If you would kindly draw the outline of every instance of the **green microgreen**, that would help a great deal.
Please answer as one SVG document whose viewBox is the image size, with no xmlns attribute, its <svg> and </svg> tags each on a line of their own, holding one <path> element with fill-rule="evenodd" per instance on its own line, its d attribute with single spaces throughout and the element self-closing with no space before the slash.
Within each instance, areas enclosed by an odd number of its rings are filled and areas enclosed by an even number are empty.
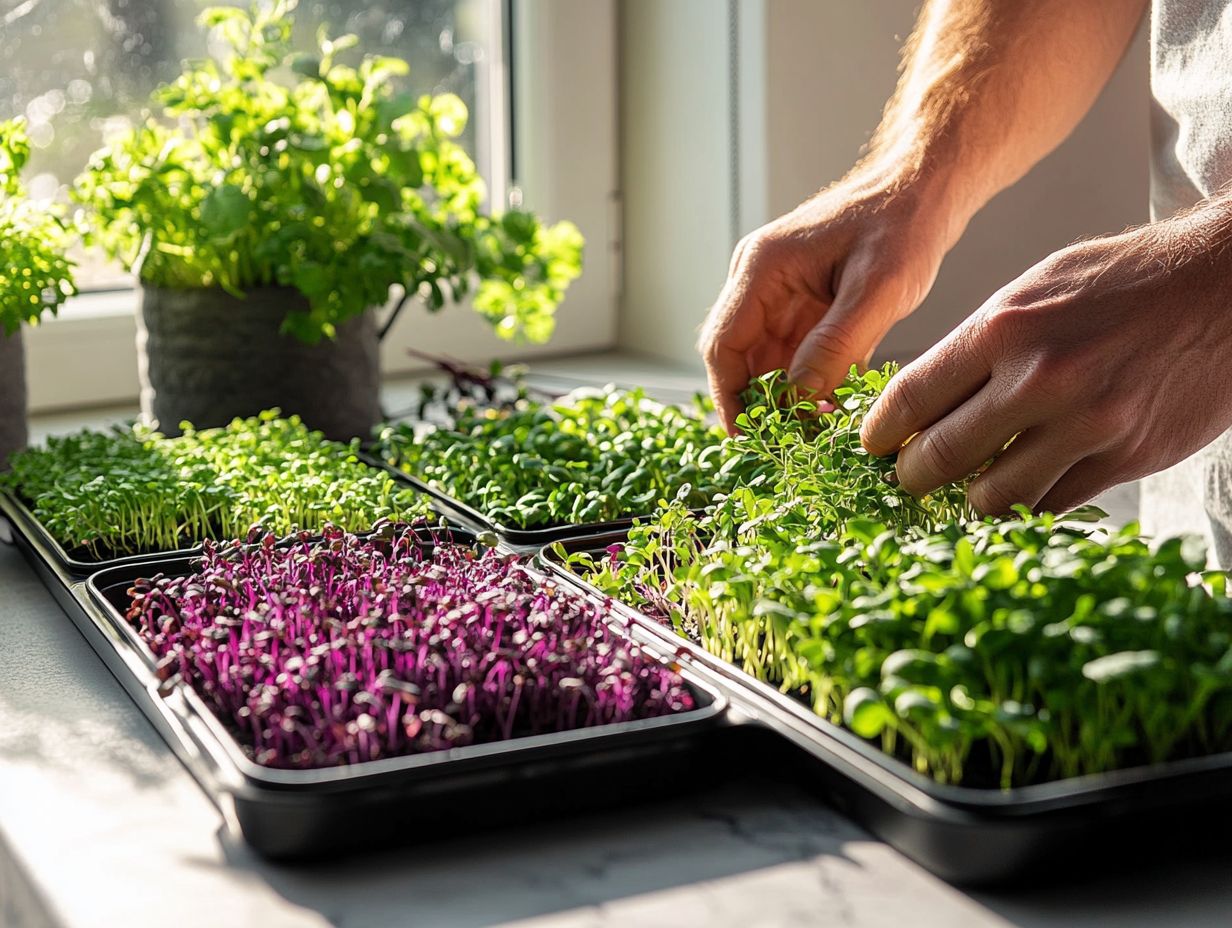
<svg viewBox="0 0 1232 928">
<path fill-rule="evenodd" d="M 243 537 L 256 525 L 281 536 L 300 530 L 315 531 L 330 523 L 350 531 L 365 530 L 383 517 L 404 520 L 428 513 L 426 500 L 381 470 L 367 466 L 357 459 L 358 443 L 330 442 L 294 417 L 283 419 L 273 410 L 249 419 L 238 419 L 225 427 L 197 432 L 186 422 L 184 435 L 172 439 L 139 426 L 106 432 L 90 431 L 48 439 L 46 446 L 13 455 L 11 473 L 0 477 L 0 486 L 15 492 L 63 547 L 97 558 L 180 548 L 207 539 Z"/>
<path fill-rule="evenodd" d="M 573 555 L 569 563 L 607 594 L 636 605 L 718 656 L 808 702 L 820 715 L 869 739 L 940 782 L 1005 788 L 1232 749 L 1232 606 L 1223 572 L 1201 573 L 1205 554 L 1191 542 L 1175 538 L 1152 548 L 1133 525 L 1111 533 L 1021 509 L 1007 521 L 978 520 L 967 509 L 959 486 L 916 500 L 885 479 L 893 462 L 868 457 L 858 446 L 858 422 L 892 372 L 888 369 L 849 379 L 832 414 L 796 402 L 774 374 L 755 384 L 738 443 L 774 467 L 699 515 L 675 501 L 603 556 Z"/>
<path fill-rule="evenodd" d="M 640 391 L 610 387 L 577 391 L 555 402 L 521 398 L 511 407 L 493 408 L 467 402 L 458 407 L 450 425 L 417 429 L 408 423 L 385 427 L 378 436 L 378 452 L 390 463 L 470 505 L 498 524 L 520 529 L 607 521 L 653 511 L 661 499 L 681 498 L 688 506 L 701 506 L 751 476 L 749 456 L 727 444 L 722 429 L 708 422 L 709 402 L 698 397 L 692 409 L 656 403 Z"/>
</svg>

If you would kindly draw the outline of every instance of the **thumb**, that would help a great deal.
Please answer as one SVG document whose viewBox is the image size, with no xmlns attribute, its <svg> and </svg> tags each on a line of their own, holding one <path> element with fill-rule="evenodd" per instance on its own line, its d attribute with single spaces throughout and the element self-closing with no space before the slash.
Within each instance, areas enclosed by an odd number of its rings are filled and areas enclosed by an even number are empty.
<svg viewBox="0 0 1232 928">
<path fill-rule="evenodd" d="M 843 382 L 852 364 L 866 363 L 895 319 L 891 288 L 868 283 L 862 286 L 850 286 L 840 290 L 831 306 L 817 324 L 807 332 L 795 351 L 788 372 L 789 379 L 794 383 L 820 395 L 828 395 Z"/>
</svg>

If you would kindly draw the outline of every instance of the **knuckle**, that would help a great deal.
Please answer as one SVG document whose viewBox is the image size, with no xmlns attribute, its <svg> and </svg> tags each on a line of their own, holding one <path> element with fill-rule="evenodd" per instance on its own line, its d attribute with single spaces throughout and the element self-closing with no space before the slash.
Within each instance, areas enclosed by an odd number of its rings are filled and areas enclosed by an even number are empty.
<svg viewBox="0 0 1232 928">
<path fill-rule="evenodd" d="M 927 493 L 957 476 L 961 476 L 957 449 L 951 439 L 943 431 L 931 430 L 912 439 L 903 450 L 899 458 L 898 475 L 903 488 L 916 495 Z"/>
<path fill-rule="evenodd" d="M 1141 428 L 1143 418 L 1141 405 L 1129 392 L 1119 390 L 1102 397 L 1096 408 L 1100 416 L 1107 437 L 1118 437 L 1145 434 Z"/>
<path fill-rule="evenodd" d="M 780 248 L 778 240 L 763 227 L 745 236 L 738 246 L 739 258 L 737 264 L 738 272 L 745 274 L 754 274 L 765 266 L 768 259 L 772 259 Z"/>
<path fill-rule="evenodd" d="M 920 413 L 920 405 L 915 395 L 915 389 L 910 381 L 900 376 L 893 379 L 884 390 L 881 398 L 880 404 L 891 420 L 901 422 L 916 422 Z"/>
<path fill-rule="evenodd" d="M 1083 352 L 1056 345 L 1039 346 L 1010 391 L 1013 401 L 1034 406 L 1046 405 L 1058 409 L 1073 409 L 1076 403 L 1089 396 L 1093 385 L 1090 378 L 1091 367 Z"/>
<path fill-rule="evenodd" d="M 968 491 L 968 499 L 972 507 L 980 514 L 986 516 L 1000 516 L 1010 513 L 1014 505 L 1023 504 L 1030 505 L 1033 501 L 1022 491 L 1006 485 L 993 477 L 985 477 L 972 482 Z"/>
<path fill-rule="evenodd" d="M 972 336 L 989 345 L 995 356 L 1003 357 L 1014 354 L 1018 347 L 1030 341 L 1031 318 L 1027 298 L 1018 290 L 1004 292 L 998 295 L 996 304 L 986 309 L 972 328 Z"/>
<path fill-rule="evenodd" d="M 762 229 L 757 229 L 744 235 L 738 242 L 735 249 L 735 253 L 742 258 L 746 255 L 755 250 L 756 245 L 761 239 L 764 233 Z"/>
<path fill-rule="evenodd" d="M 1135 417 L 1131 415 L 1125 405 L 1119 402 L 1108 402 L 1074 410 L 1069 415 L 1072 432 L 1089 448 L 1103 450 L 1115 439 L 1132 429 Z"/>
<path fill-rule="evenodd" d="M 697 347 L 703 359 L 707 365 L 712 365 L 719 360 L 720 348 L 718 339 L 712 330 L 706 329 L 700 336 Z"/>
<path fill-rule="evenodd" d="M 716 353 L 712 343 L 711 335 L 704 329 L 699 335 L 695 344 L 695 348 L 705 362 L 709 362 L 713 360 Z"/>
<path fill-rule="evenodd" d="M 960 468 L 960 458 L 956 445 L 943 429 L 931 429 L 919 438 L 918 456 L 933 474 L 943 477 L 953 474 Z"/>
<path fill-rule="evenodd" d="M 837 360 L 848 364 L 858 360 L 857 355 L 856 339 L 848 327 L 842 323 L 823 320 L 808 335 L 806 339 L 809 355 L 826 360 Z"/>
</svg>

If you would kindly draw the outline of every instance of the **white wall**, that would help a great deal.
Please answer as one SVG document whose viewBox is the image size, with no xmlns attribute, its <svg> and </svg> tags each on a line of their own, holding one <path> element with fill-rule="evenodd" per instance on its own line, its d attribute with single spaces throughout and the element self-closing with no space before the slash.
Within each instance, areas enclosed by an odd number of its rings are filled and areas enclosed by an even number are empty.
<svg viewBox="0 0 1232 928">
<path fill-rule="evenodd" d="M 895 84 L 898 49 L 911 27 L 919 0 L 878 0 L 874 3 L 804 0 L 738 0 L 738 118 L 733 124 L 729 78 L 728 5 L 710 0 L 624 0 L 621 6 L 622 183 L 625 200 L 625 299 L 620 332 L 624 346 L 696 365 L 692 333 L 720 287 L 734 238 L 791 207 L 847 171 L 871 133 Z M 925 349 L 1006 282 L 1050 252 L 1079 237 L 1118 229 L 1146 218 L 1148 121 L 1146 37 L 1141 34 L 1106 91 L 1079 130 L 1017 186 L 994 200 L 974 221 L 946 262 L 930 297 L 916 314 L 889 333 L 880 354 L 907 359 Z M 730 168 L 733 137 L 739 154 L 740 230 L 731 224 Z"/>
<path fill-rule="evenodd" d="M 696 330 L 723 277 L 732 245 L 730 217 L 731 165 L 727 3 L 707 0 L 622 0 L 620 7 L 620 95 L 621 184 L 623 199 L 623 290 L 619 328 L 620 346 L 673 360 L 694 362 Z"/>
</svg>

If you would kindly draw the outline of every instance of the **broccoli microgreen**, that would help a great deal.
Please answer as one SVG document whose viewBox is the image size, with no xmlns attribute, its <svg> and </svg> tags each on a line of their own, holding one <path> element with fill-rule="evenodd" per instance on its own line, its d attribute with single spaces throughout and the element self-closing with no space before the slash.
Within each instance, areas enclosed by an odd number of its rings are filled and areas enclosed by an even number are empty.
<svg viewBox="0 0 1232 928">
<path fill-rule="evenodd" d="M 698 398 L 693 409 L 659 404 L 640 391 L 609 387 L 576 391 L 556 401 L 538 401 L 524 396 L 511 407 L 495 408 L 467 403 L 457 409 L 451 423 L 420 430 L 407 423 L 385 427 L 378 437 L 378 452 L 390 463 L 470 505 L 498 524 L 524 529 L 606 521 L 653 511 L 661 499 L 680 497 L 690 506 L 702 506 L 752 475 L 745 466 L 751 459 L 739 448 L 726 455 L 723 429 L 708 422 L 709 402 Z"/>
<path fill-rule="evenodd" d="M 11 457 L 12 471 L 0 477 L 0 485 L 22 498 L 51 535 L 65 547 L 95 558 L 176 549 L 205 539 L 244 536 L 254 524 L 280 535 L 303 529 L 315 531 L 332 522 L 351 530 L 364 530 L 383 517 L 405 519 L 428 513 L 426 500 L 388 475 L 357 460 L 358 441 L 347 444 L 330 441 L 306 427 L 298 417 L 280 418 L 275 410 L 247 419 L 237 419 L 225 427 L 198 432 L 185 422 L 185 434 L 171 439 L 140 426 L 49 438 L 45 448 L 28 449 Z"/>
</svg>

